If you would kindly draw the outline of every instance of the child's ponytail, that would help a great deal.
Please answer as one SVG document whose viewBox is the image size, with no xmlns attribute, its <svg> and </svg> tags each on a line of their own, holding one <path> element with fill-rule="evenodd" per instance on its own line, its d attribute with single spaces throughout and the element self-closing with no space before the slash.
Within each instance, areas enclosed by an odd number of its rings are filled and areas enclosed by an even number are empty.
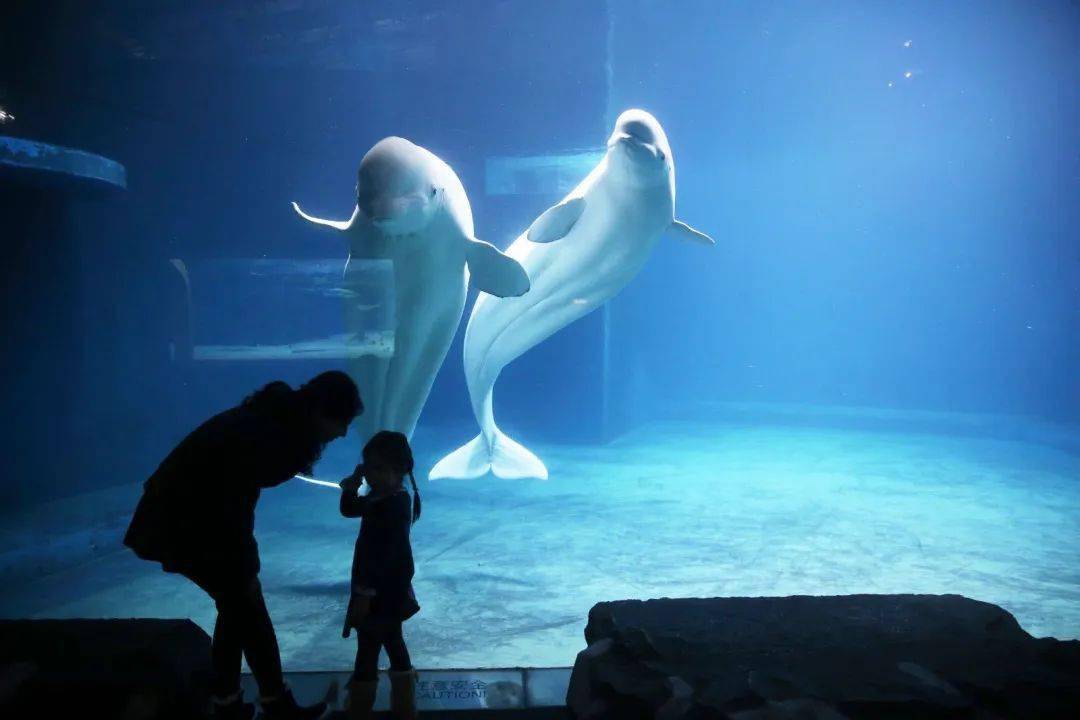
<svg viewBox="0 0 1080 720">
<path fill-rule="evenodd" d="M 414 497 L 413 502 L 412 518 L 414 523 L 419 520 L 421 513 L 421 500 L 415 480 L 413 472 L 410 470 L 408 474 Z"/>
</svg>

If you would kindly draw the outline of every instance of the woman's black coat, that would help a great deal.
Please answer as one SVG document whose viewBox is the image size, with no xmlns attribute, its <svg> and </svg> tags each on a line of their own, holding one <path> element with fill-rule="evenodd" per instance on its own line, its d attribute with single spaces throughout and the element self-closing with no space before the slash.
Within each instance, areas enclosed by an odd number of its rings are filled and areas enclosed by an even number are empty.
<svg viewBox="0 0 1080 720">
<path fill-rule="evenodd" d="M 160 562 L 166 571 L 239 580 L 258 574 L 261 565 L 254 533 L 254 511 L 262 488 L 277 486 L 310 467 L 322 450 L 295 392 L 286 383 L 273 383 L 244 403 L 214 416 L 188 435 L 166 458 L 147 482 L 123 542 L 141 558 Z"/>
</svg>

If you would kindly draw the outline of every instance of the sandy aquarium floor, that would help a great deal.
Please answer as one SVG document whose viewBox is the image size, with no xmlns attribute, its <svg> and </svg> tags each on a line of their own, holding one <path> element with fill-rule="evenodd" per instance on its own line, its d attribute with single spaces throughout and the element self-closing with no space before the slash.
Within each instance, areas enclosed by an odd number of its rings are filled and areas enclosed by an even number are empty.
<svg viewBox="0 0 1080 720">
<path fill-rule="evenodd" d="M 424 610 L 405 627 L 415 664 L 424 668 L 570 665 L 584 645 L 583 632 L 589 608 L 598 601 L 627 598 L 865 593 L 956 593 L 1002 605 L 1034 636 L 1080 637 L 1080 456 L 1040 443 L 944 435 L 734 424 L 666 423 L 647 426 L 603 447 L 532 446 L 549 463 L 551 481 L 421 482 L 425 514 L 412 533 L 418 569 L 415 587 Z M 356 523 L 337 515 L 337 492 L 295 482 L 263 494 L 257 524 L 263 560 L 262 578 L 288 670 L 343 669 L 351 663 L 355 645 L 339 637 Z M 193 585 L 123 551 L 105 547 L 93 560 L 26 582 L 7 583 L 0 593 L 0 615 L 8 617 L 190 617 L 210 631 L 213 606 Z M 444 452 L 469 438 L 426 430 L 416 437 L 419 463 L 424 472 Z M 348 438 L 329 450 L 319 473 L 335 481 L 353 463 Z"/>
</svg>

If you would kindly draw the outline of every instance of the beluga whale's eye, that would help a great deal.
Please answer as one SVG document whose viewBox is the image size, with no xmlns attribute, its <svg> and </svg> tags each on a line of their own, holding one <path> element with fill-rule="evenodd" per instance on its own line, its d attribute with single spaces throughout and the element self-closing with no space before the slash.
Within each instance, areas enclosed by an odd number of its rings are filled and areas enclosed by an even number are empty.
<svg viewBox="0 0 1080 720">
<path fill-rule="evenodd" d="M 437 194 L 437 188 L 436 186 L 432 186 L 430 191 L 430 195 L 433 199 Z"/>
</svg>

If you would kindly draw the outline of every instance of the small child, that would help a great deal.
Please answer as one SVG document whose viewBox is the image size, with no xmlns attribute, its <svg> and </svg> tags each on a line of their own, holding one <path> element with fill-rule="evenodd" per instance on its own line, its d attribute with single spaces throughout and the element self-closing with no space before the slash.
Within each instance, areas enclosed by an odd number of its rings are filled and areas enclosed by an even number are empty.
<svg viewBox="0 0 1080 720">
<path fill-rule="evenodd" d="M 420 518 L 421 503 L 413 474 L 414 461 L 407 438 L 399 432 L 380 431 L 363 448 L 362 463 L 350 477 L 341 482 L 340 513 L 347 518 L 362 518 L 353 558 L 351 592 L 342 637 L 348 637 L 352 628 L 357 631 L 358 646 L 353 675 L 349 682 L 347 707 L 350 718 L 370 718 L 376 693 L 379 652 L 384 647 L 390 660 L 391 708 L 395 718 L 415 718 L 416 673 L 403 638 L 402 623 L 420 610 L 411 583 L 414 565 L 409 535 L 411 524 Z M 371 489 L 365 496 L 357 494 L 363 478 Z M 403 486 L 405 475 L 409 476 L 414 499 Z"/>
</svg>

